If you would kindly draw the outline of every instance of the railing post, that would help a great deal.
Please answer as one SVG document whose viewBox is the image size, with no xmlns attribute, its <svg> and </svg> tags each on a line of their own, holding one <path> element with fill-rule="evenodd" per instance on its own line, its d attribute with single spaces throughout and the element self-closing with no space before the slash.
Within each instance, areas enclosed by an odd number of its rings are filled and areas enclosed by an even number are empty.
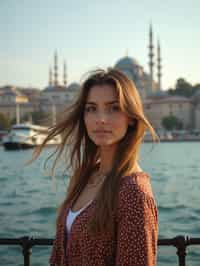
<svg viewBox="0 0 200 266">
<path fill-rule="evenodd" d="M 31 265 L 30 258 L 32 251 L 31 247 L 32 247 L 30 240 L 31 239 L 27 236 L 23 237 L 21 239 L 21 245 L 23 250 L 22 251 L 24 258 L 24 266 L 29 266 Z"/>
<path fill-rule="evenodd" d="M 22 247 L 22 251 L 24 258 L 24 265 L 27 266 L 31 266 L 31 258 L 30 258 L 32 251 L 32 247 L 36 245 L 40 246 L 47 245 L 49 246 L 54 244 L 53 243 L 54 239 L 48 239 L 40 238 L 34 239 L 33 237 L 25 236 L 24 237 L 18 238 L 0 238 L 0 246 L 3 245 L 19 245 Z M 175 238 L 165 239 L 158 239 L 158 246 L 175 246 L 177 250 L 176 255 L 177 253 L 178 259 L 178 265 L 181 266 L 185 266 L 186 264 L 186 257 L 187 253 L 186 252 L 186 248 L 191 245 L 200 245 L 200 238 L 191 238 L 187 236 L 176 236 Z"/>
<path fill-rule="evenodd" d="M 186 248 L 187 244 L 184 236 L 178 236 L 174 238 L 174 245 L 177 249 L 176 255 L 177 254 L 178 256 L 179 266 L 183 266 L 187 265 L 185 263 L 185 258 L 187 254 L 186 252 Z"/>
</svg>

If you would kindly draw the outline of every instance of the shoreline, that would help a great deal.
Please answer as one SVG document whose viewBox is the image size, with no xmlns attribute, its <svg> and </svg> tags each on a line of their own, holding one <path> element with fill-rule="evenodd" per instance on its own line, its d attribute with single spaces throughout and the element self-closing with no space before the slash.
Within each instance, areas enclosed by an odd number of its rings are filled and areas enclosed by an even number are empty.
<svg viewBox="0 0 200 266">
<path fill-rule="evenodd" d="M 162 139 L 164 140 L 160 140 L 160 142 L 200 142 L 200 139 Z M 149 143 L 154 141 L 151 140 L 144 140 L 145 144 L 146 142 Z"/>
</svg>

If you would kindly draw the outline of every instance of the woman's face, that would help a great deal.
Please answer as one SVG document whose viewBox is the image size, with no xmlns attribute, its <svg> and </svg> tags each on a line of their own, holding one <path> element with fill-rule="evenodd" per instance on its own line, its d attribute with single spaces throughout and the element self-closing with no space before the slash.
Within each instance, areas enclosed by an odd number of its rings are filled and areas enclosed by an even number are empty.
<svg viewBox="0 0 200 266">
<path fill-rule="evenodd" d="M 114 145 L 122 139 L 125 135 L 128 127 L 129 121 L 128 116 L 121 111 L 119 104 L 118 98 L 115 90 L 112 86 L 108 85 L 96 85 L 90 89 L 86 102 L 85 106 L 84 115 L 84 121 L 88 135 L 93 142 L 98 146 L 103 146 Z"/>
</svg>

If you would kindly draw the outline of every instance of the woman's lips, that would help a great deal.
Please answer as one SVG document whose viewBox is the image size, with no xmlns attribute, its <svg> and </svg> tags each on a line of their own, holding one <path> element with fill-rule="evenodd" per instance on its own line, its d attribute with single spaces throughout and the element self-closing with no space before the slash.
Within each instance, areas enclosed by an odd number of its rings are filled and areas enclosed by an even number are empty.
<svg viewBox="0 0 200 266">
<path fill-rule="evenodd" d="M 111 131 L 101 130 L 95 130 L 97 131 L 93 131 L 97 134 L 106 134 L 111 133 Z"/>
</svg>

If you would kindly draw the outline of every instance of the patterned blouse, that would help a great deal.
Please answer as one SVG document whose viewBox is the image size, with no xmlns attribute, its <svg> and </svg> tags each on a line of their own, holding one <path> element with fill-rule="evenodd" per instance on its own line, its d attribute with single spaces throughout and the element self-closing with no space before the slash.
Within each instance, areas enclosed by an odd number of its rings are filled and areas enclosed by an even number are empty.
<svg viewBox="0 0 200 266">
<path fill-rule="evenodd" d="M 72 225 L 69 236 L 67 236 L 66 229 L 66 218 L 71 205 L 66 206 L 66 210 L 57 229 L 56 235 L 53 246 L 50 262 L 50 266 L 138 266 L 153 266 L 157 265 L 157 251 L 158 229 L 158 212 L 156 202 L 152 191 L 149 174 L 145 172 L 135 172 L 129 176 L 124 176 L 121 180 L 118 198 L 118 205 L 116 217 L 117 231 L 115 236 L 113 237 L 107 233 L 105 233 L 94 236 L 89 235 L 86 225 L 89 218 L 92 214 L 95 206 L 95 200 L 82 211 L 76 218 Z"/>
</svg>

